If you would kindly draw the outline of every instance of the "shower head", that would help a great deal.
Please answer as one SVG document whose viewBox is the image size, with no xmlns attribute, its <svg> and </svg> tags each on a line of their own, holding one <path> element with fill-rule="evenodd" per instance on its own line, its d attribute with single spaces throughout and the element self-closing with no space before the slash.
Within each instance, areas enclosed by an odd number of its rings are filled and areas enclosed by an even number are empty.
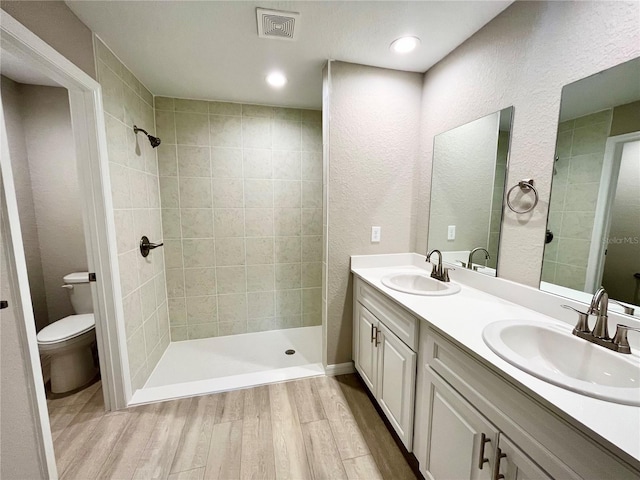
<svg viewBox="0 0 640 480">
<path fill-rule="evenodd" d="M 147 136 L 152 147 L 155 148 L 161 144 L 161 139 L 157 137 L 153 136 L 149 134 L 145 130 L 134 125 L 133 127 L 134 131 L 134 133 L 142 132 Z"/>
</svg>

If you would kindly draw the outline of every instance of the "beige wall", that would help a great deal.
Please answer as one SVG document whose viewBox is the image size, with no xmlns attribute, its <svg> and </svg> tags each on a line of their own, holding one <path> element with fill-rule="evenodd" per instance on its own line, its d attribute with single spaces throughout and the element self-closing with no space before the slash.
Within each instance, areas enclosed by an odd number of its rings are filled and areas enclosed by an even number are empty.
<svg viewBox="0 0 640 480">
<path fill-rule="evenodd" d="M 155 97 L 157 131 L 163 142 L 158 150 L 167 280 L 172 341 L 201 338 L 321 324 L 321 193 L 322 155 L 321 116 L 319 111 Z"/>
<path fill-rule="evenodd" d="M 0 7 L 90 76 L 95 79 L 96 75 L 91 31 L 67 6 L 63 1 L 13 1 L 1 0 Z"/>
<path fill-rule="evenodd" d="M 153 135 L 155 131 L 152 95 L 135 77 L 101 42 L 97 40 L 98 74 L 103 93 L 111 185 L 115 220 L 121 287 L 123 298 L 129 365 L 133 390 L 142 387 L 169 343 L 169 328 L 164 267 L 164 250 L 160 248 L 152 251 L 145 259 L 140 254 L 139 243 L 143 234 L 153 242 L 162 242 L 162 232 L 157 154 L 143 134 L 134 135 L 133 124 L 145 129 Z"/>
<path fill-rule="evenodd" d="M 489 233 L 498 144 L 498 134 L 500 111 L 440 134 L 435 139 L 432 187 L 433 192 L 429 222 L 429 246 L 444 251 L 465 251 L 478 247 L 489 248 Z M 451 224 L 456 227 L 456 235 L 454 240 L 448 240 L 448 228 Z M 481 255 L 477 255 L 479 263 Z"/>
<path fill-rule="evenodd" d="M 423 75 L 331 61 L 329 73 L 329 91 L 323 108 L 328 119 L 328 127 L 324 137 L 328 144 L 328 225 L 327 322 L 326 326 L 327 364 L 337 364 L 351 361 L 352 323 L 352 287 L 350 272 L 350 255 L 405 252 L 411 249 L 412 204 L 414 170 L 418 151 L 420 106 Z M 373 225 L 382 227 L 380 243 L 370 243 L 371 229 Z M 427 209 L 418 214 L 427 216 Z"/>
<path fill-rule="evenodd" d="M 33 198 L 38 236 L 40 256 L 45 287 L 49 321 L 51 323 L 74 313 L 67 291 L 61 287 L 64 275 L 72 272 L 87 271 L 87 258 L 74 143 L 67 90 L 63 88 L 29 85 L 22 85 L 21 90 L 22 108 L 31 184 L 30 194 Z"/>
<path fill-rule="evenodd" d="M 540 193 L 540 202 L 531 215 L 517 215 L 507 210 L 503 221 L 499 265 L 501 277 L 534 286 L 538 286 L 542 263 L 546 222 L 549 203 L 558 116 L 562 86 L 638 56 L 640 52 L 639 2 L 516 2 L 425 74 L 422 102 L 422 138 L 418 177 L 419 192 L 416 197 L 415 212 L 428 212 L 433 136 L 510 105 L 514 106 L 514 122 L 507 185 L 511 186 L 523 178 L 533 178 Z M 417 215 L 414 250 L 424 252 L 428 235 L 427 216 Z"/>
<path fill-rule="evenodd" d="M 23 124 L 20 85 L 12 80 L 2 76 L 0 86 L 8 139 L 8 145 L 12 161 L 13 179 L 15 185 L 26 263 L 37 331 L 43 328 L 49 323 L 46 295 L 34 203 L 31 187 L 31 178 L 28 159 L 25 133 Z"/>
<path fill-rule="evenodd" d="M 72 132 L 67 90 L 62 88 L 18 84 L 3 76 L 2 93 L 8 108 L 8 127 L 17 198 L 36 326 L 38 330 L 55 321 L 74 313 L 67 291 L 61 288 L 64 275 L 72 272 L 88 270 L 73 136 Z"/>
</svg>

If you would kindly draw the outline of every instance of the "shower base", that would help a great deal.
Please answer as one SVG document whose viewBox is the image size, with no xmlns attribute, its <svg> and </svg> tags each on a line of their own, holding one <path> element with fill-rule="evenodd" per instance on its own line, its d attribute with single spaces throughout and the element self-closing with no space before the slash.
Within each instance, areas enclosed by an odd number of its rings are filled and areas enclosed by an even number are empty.
<svg viewBox="0 0 640 480">
<path fill-rule="evenodd" d="M 146 403 L 169 399 L 219 392 L 324 374 L 321 355 L 321 344 L 322 326 L 314 326 L 184 341 L 170 343 L 144 387 L 134 393 L 130 405 Z M 290 349 L 295 350 L 295 354 L 288 355 L 284 352 Z"/>
</svg>

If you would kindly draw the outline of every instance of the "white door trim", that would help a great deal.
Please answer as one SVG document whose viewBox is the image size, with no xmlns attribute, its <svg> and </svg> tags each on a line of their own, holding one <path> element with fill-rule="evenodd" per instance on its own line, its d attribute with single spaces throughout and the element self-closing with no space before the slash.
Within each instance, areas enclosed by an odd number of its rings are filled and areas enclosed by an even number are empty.
<svg viewBox="0 0 640 480">
<path fill-rule="evenodd" d="M 96 273 L 97 281 L 92 289 L 96 319 L 96 331 L 106 409 L 111 410 L 125 408 L 131 396 L 131 391 L 118 264 L 115 229 L 112 211 L 106 136 L 102 103 L 101 88 L 97 82 L 4 11 L 0 11 L 0 33 L 3 51 L 8 52 L 68 89 L 72 124 L 77 158 L 79 183 L 83 200 L 83 216 L 89 268 Z M 32 314 L 25 311 L 25 317 L 30 314 L 31 319 L 25 318 L 28 348 L 34 360 L 34 378 L 42 378 L 34 324 Z M 26 280 L 26 270 L 16 209 L 14 217 L 9 217 L 15 256 L 20 272 Z M 6 195 L 15 195 L 12 177 L 7 178 L 10 165 L 9 158 L 3 150 L 2 168 L 5 184 L 11 183 L 11 189 L 6 188 Z M 28 283 L 20 285 L 20 293 L 24 304 L 30 306 Z M 46 401 L 43 389 L 38 395 L 38 403 L 43 405 L 46 413 Z M 43 426 L 43 438 L 51 435 Z M 36 394 L 42 386 L 36 381 L 35 389 Z M 14 201 L 7 204 L 12 208 L 18 208 Z"/>
<path fill-rule="evenodd" d="M 604 270 L 606 243 L 610 228 L 610 211 L 615 195 L 618 178 L 623 147 L 625 143 L 640 140 L 640 131 L 607 138 L 606 143 L 597 203 L 596 208 L 586 275 L 585 292 L 594 293 L 601 285 Z"/>
</svg>

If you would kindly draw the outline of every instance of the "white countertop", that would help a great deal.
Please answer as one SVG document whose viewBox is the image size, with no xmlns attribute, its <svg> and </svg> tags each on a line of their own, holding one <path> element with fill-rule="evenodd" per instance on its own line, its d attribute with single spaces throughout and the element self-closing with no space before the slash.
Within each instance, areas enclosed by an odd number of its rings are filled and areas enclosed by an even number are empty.
<svg viewBox="0 0 640 480">
<path fill-rule="evenodd" d="M 430 271 L 429 264 L 425 263 L 425 257 L 417 254 L 352 256 L 351 271 L 356 275 L 417 316 L 453 339 L 462 347 L 482 359 L 497 372 L 508 377 L 526 391 L 544 400 L 557 413 L 600 443 L 609 444 L 610 449 L 623 457 L 627 455 L 640 462 L 640 407 L 618 404 L 585 396 L 548 383 L 518 369 L 492 352 L 482 339 L 482 332 L 485 326 L 495 321 L 512 319 L 544 321 L 574 325 L 576 315 L 561 308 L 559 304 L 570 304 L 577 307 L 581 305 L 551 294 L 501 279 L 491 278 L 474 272 L 458 270 L 450 273 L 451 281 L 461 284 L 462 289 L 457 295 L 430 297 L 402 293 L 384 286 L 380 280 L 383 276 L 395 271 Z M 610 323 L 614 324 L 618 322 L 633 323 L 630 317 L 618 316 L 610 315 Z M 500 297 L 515 299 L 526 305 L 539 307 L 528 308 Z M 637 350 L 630 356 L 638 361 L 640 378 L 640 357 Z M 487 293 L 484 290 L 500 292 L 500 296 Z M 553 312 L 554 318 L 540 312 Z"/>
</svg>

